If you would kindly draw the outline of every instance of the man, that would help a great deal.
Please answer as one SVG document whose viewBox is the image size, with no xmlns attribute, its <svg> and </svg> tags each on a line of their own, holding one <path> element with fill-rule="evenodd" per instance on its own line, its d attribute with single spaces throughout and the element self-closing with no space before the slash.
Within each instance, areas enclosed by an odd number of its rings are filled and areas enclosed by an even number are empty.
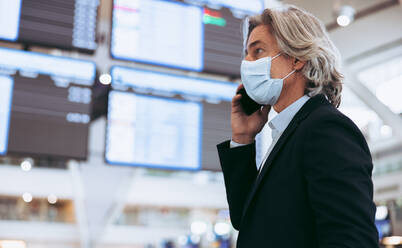
<svg viewBox="0 0 402 248">
<path fill-rule="evenodd" d="M 233 97 L 231 118 L 232 130 L 232 140 L 217 145 L 223 171 L 232 224 L 239 232 L 237 247 L 244 248 L 270 247 L 275 248 L 358 248 L 371 248 L 378 247 L 378 236 L 374 221 L 376 207 L 372 200 L 373 188 L 371 179 L 372 163 L 369 149 L 363 136 L 355 124 L 336 109 L 339 105 L 342 87 L 342 76 L 339 71 L 339 56 L 320 21 L 310 14 L 294 6 L 287 6 L 282 9 L 267 9 L 260 15 L 248 20 L 248 29 L 246 55 L 241 67 L 242 81 L 247 94 L 252 100 L 264 106 L 251 115 L 246 115 L 241 104 L 242 94 Z M 258 172 L 255 161 L 255 137 L 266 123 L 272 105 L 278 115 L 268 124 L 272 130 L 273 142 Z"/>
</svg>

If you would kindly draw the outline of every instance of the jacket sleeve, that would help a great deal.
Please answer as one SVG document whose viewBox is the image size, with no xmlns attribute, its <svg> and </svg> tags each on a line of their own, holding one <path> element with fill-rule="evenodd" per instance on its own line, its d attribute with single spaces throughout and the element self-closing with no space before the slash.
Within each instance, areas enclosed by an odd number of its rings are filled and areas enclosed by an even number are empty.
<svg viewBox="0 0 402 248">
<path fill-rule="evenodd" d="M 233 227 L 237 230 L 239 230 L 244 206 L 248 194 L 257 176 L 257 172 L 255 158 L 256 152 L 255 143 L 243 146 L 232 148 L 230 148 L 230 141 L 226 141 L 217 146 L 225 183 L 227 199 L 229 206 L 230 216 Z"/>
<path fill-rule="evenodd" d="M 303 164 L 304 176 L 306 180 L 308 196 L 315 218 L 317 235 L 320 248 L 346 248 L 355 247 L 378 248 L 378 234 L 374 222 L 376 208 L 373 202 L 373 187 L 371 178 L 372 166 L 371 156 L 365 140 L 363 136 L 358 129 L 350 120 L 343 116 L 334 116 L 340 118 L 324 118 L 316 121 L 313 127 L 309 128 L 304 147 Z"/>
</svg>

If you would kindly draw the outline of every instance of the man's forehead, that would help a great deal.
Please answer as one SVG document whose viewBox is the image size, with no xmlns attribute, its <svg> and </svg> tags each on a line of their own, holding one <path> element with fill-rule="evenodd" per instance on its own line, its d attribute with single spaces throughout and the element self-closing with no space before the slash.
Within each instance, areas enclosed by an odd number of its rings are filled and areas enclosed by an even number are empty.
<svg viewBox="0 0 402 248">
<path fill-rule="evenodd" d="M 263 25 L 260 25 L 253 29 L 253 30 L 250 34 L 247 44 L 247 48 L 248 47 L 252 44 L 259 43 L 259 42 L 264 43 L 269 43 L 270 40 L 268 27 Z"/>
</svg>

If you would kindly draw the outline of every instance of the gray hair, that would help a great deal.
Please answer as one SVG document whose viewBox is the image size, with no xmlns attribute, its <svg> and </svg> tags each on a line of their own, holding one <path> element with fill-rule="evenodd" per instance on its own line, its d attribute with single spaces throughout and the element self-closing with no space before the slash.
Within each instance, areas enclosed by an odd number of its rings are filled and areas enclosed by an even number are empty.
<svg viewBox="0 0 402 248">
<path fill-rule="evenodd" d="M 304 10 L 292 5 L 284 5 L 284 7 L 272 9 L 265 9 L 262 14 L 248 18 L 245 23 L 248 27 L 244 30 L 247 34 L 245 41 L 247 42 L 251 32 L 254 28 L 260 25 L 269 25 L 272 33 L 275 37 L 281 51 L 287 55 L 306 62 L 301 72 L 307 80 L 305 91 L 309 96 L 314 96 L 320 94 L 325 95 L 330 103 L 336 107 L 340 107 L 343 76 L 340 72 L 340 56 L 339 52 L 330 39 L 323 24 L 316 17 Z"/>
</svg>

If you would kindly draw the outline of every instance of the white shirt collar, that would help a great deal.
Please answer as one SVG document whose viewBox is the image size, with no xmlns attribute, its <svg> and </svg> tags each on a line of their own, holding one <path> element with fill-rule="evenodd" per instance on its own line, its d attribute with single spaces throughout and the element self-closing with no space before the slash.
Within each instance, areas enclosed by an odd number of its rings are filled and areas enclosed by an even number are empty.
<svg viewBox="0 0 402 248">
<path fill-rule="evenodd" d="M 295 115 L 310 98 L 309 96 L 305 95 L 304 95 L 286 108 L 282 111 L 276 116 L 268 123 L 269 126 L 272 130 L 272 139 L 275 140 L 285 130 Z"/>
</svg>

